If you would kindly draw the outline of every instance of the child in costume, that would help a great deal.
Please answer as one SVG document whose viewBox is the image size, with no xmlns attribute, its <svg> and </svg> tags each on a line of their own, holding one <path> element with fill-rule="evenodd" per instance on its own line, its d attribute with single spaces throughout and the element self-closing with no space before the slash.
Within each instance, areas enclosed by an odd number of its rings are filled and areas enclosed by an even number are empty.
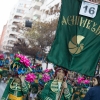
<svg viewBox="0 0 100 100">
<path fill-rule="evenodd" d="M 67 73 L 67 71 L 59 67 L 58 67 L 55 72 L 55 78 L 54 79 L 49 81 L 45 86 L 43 90 L 38 93 L 38 100 L 58 100 L 59 98 L 60 93 L 63 87 L 64 90 L 61 96 L 60 100 L 71 100 L 71 97 L 73 89 L 72 89 L 71 85 L 70 85 L 65 81 L 63 81 L 63 80 Z"/>
<path fill-rule="evenodd" d="M 24 56 L 20 54 L 16 54 L 15 57 L 15 58 L 12 64 L 11 65 L 11 69 L 13 72 L 14 76 L 12 79 L 11 77 L 8 83 L 1 99 L 2 100 L 23 100 L 25 95 L 27 95 L 29 89 L 29 85 L 28 82 L 25 81 L 25 74 L 28 70 L 30 64 L 30 60 L 28 59 Z"/>
</svg>

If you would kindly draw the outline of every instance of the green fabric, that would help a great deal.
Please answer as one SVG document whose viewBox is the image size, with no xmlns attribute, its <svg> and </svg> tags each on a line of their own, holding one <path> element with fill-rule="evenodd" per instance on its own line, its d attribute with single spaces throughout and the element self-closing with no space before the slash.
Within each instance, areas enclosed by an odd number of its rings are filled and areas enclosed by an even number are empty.
<svg viewBox="0 0 100 100">
<path fill-rule="evenodd" d="M 32 93 L 37 93 L 38 91 L 38 84 L 37 83 L 33 83 L 32 85 L 31 83 L 31 87 Z"/>
<path fill-rule="evenodd" d="M 24 85 L 23 83 L 22 86 L 22 90 L 24 95 L 28 93 L 29 92 L 30 84 L 29 83 L 25 81 Z"/>
<path fill-rule="evenodd" d="M 52 91 L 51 89 L 51 85 L 53 81 L 51 81 L 47 83 L 42 91 L 37 95 L 39 100 L 56 100 L 56 95 L 57 93 Z M 63 93 L 61 99 L 59 100 L 71 100 L 71 96 L 70 95 L 70 99 L 68 95 L 68 98 L 66 97 L 67 95 Z M 72 88 L 68 83 L 68 89 L 70 93 L 72 96 L 72 91 L 73 93 Z M 54 86 L 54 88 L 55 88 L 55 87 Z"/>
<path fill-rule="evenodd" d="M 80 100 L 80 93 L 81 95 L 80 91 L 81 89 L 82 88 L 77 87 L 73 88 L 74 92 L 73 90 L 72 100 Z"/>
<path fill-rule="evenodd" d="M 23 83 L 22 85 L 22 89 L 19 83 L 18 85 L 16 82 L 16 84 L 14 83 L 14 79 L 10 79 L 8 84 L 7 85 L 6 89 L 5 90 L 1 99 L 1 100 L 6 100 L 6 97 L 7 98 L 9 94 L 16 95 L 14 96 L 20 97 L 28 93 L 29 87 L 29 83 L 25 81 L 24 85 Z M 17 84 L 17 88 L 16 90 L 16 85 Z M 11 85 L 12 83 L 13 85 L 14 86 Z M 5 99 L 4 99 L 4 98 L 5 98 Z"/>
<path fill-rule="evenodd" d="M 80 86 L 79 87 L 75 87 L 73 88 L 74 92 L 73 90 L 72 100 L 83 100 L 83 99 L 85 96 L 87 92 L 87 88 L 84 88 Z"/>
<path fill-rule="evenodd" d="M 3 77 L 7 77 L 8 75 L 8 71 L 6 70 L 2 70 L 4 71 L 0 72 L 0 75 Z"/>
<path fill-rule="evenodd" d="M 62 4 L 61 9 L 60 16 L 58 24 L 55 38 L 53 43 L 51 47 L 51 49 L 47 57 L 47 61 L 50 62 L 54 63 L 56 65 L 61 66 L 67 69 L 78 72 L 79 73 L 84 74 L 90 76 L 94 76 L 98 60 L 100 56 L 100 6 L 98 6 L 98 9 L 96 17 L 92 19 L 92 18 L 87 17 L 79 15 L 79 13 L 82 1 L 80 0 L 62 0 Z"/>
<path fill-rule="evenodd" d="M 2 96 L 1 100 L 6 100 L 7 96 L 8 98 L 9 91 L 9 87 L 12 81 L 12 79 L 10 79 L 8 83 Z"/>
</svg>

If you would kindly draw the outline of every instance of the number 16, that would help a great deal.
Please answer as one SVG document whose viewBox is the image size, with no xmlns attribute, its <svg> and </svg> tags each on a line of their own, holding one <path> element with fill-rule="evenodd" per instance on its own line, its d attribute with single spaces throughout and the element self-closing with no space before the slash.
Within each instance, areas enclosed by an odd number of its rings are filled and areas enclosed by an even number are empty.
<svg viewBox="0 0 100 100">
<path fill-rule="evenodd" d="M 94 7 L 90 7 L 89 9 L 89 13 L 92 14 L 96 13 L 95 12 L 95 8 Z M 82 8 L 85 8 L 84 13 L 86 13 L 88 8 L 88 6 L 86 6 Z"/>
</svg>

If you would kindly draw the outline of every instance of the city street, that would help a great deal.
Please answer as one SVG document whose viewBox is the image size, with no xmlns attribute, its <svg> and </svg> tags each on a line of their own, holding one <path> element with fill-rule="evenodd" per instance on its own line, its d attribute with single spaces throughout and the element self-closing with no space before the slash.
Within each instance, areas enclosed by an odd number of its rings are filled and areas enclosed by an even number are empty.
<svg viewBox="0 0 100 100">
<path fill-rule="evenodd" d="M 100 100 L 100 0 L 0 0 L 0 10 L 1 14 L 0 19 L 0 100 Z"/>
<path fill-rule="evenodd" d="M 5 89 L 6 85 L 6 83 L 1 82 L 0 85 L 0 100 L 1 98 L 1 97 Z"/>
</svg>

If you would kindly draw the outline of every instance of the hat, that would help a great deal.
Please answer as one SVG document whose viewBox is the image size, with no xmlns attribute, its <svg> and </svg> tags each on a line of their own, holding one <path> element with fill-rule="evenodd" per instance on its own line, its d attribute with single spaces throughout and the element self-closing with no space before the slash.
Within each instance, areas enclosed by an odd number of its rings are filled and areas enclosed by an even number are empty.
<svg viewBox="0 0 100 100">
<path fill-rule="evenodd" d="M 12 64 L 11 63 L 11 67 L 10 67 L 12 71 L 16 72 L 18 74 L 25 74 L 28 70 L 29 69 L 30 69 L 29 65 L 30 67 L 30 60 L 25 56 L 21 54 L 16 54 Z"/>
</svg>

